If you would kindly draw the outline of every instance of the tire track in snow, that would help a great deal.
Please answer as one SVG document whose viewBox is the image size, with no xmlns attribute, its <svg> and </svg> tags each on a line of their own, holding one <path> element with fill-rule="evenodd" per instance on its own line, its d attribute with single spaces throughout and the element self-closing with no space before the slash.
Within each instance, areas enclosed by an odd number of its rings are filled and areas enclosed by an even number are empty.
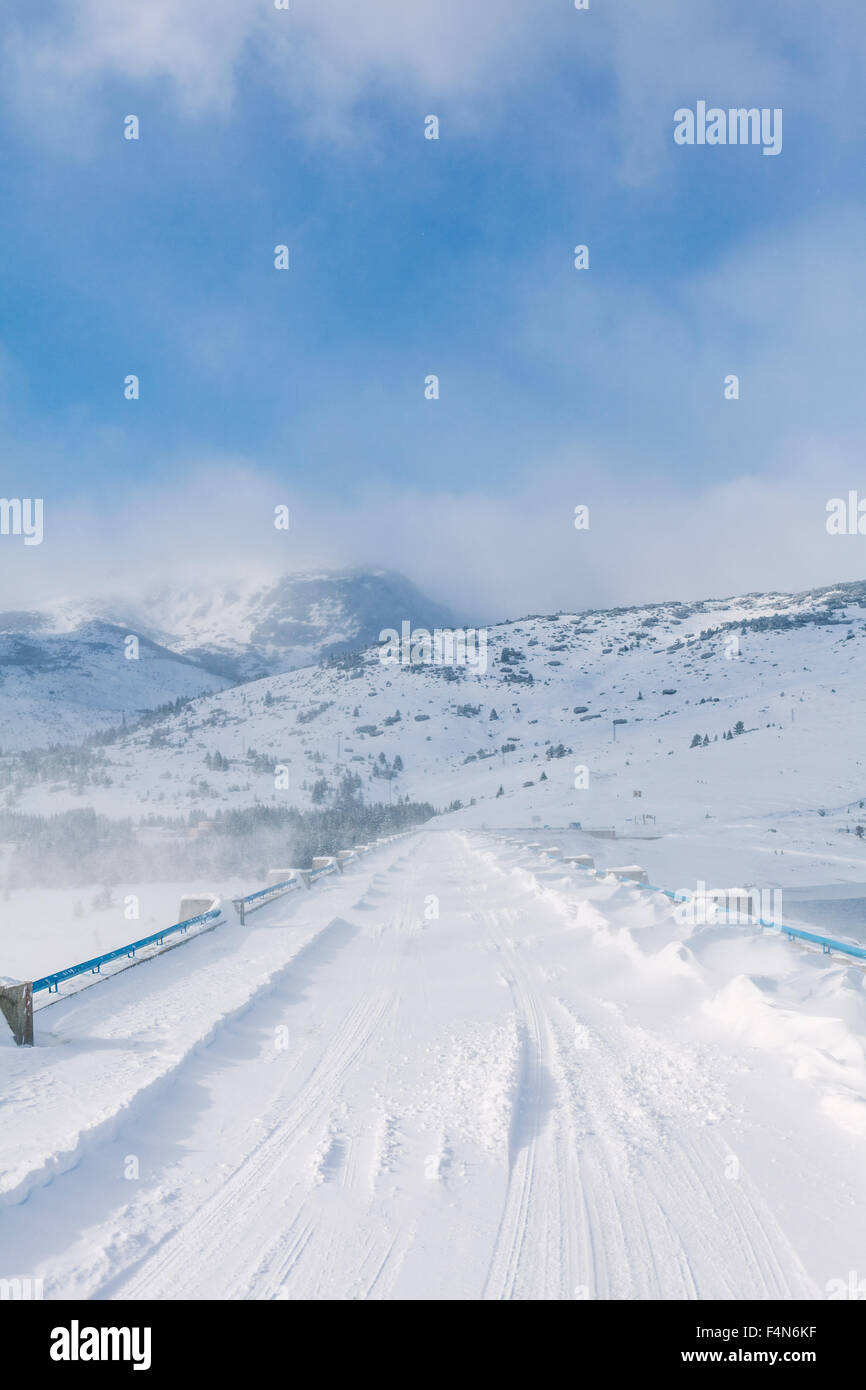
<svg viewBox="0 0 866 1390">
<path fill-rule="evenodd" d="M 482 1296 L 494 1300 L 521 1298 L 565 1299 L 574 1297 L 575 1273 L 586 1267 L 590 1242 L 589 1224 L 576 1199 L 582 1188 L 577 1151 L 561 1113 L 556 1072 L 556 1044 L 543 1003 L 501 929 L 501 919 L 515 920 L 509 909 L 476 914 L 505 963 L 505 977 L 512 994 L 524 1042 L 522 1071 L 516 1091 L 509 1161 L 509 1179 L 502 1216 Z"/>
<path fill-rule="evenodd" d="M 577 1020 L 561 999 L 550 1000 L 551 1017 L 560 1040 L 559 1054 L 566 1088 L 577 1057 L 577 1088 L 598 1143 L 583 1144 L 585 1170 L 594 1174 L 594 1187 L 608 1186 L 626 1242 L 617 1261 L 607 1261 L 608 1296 L 688 1298 L 808 1298 L 820 1295 L 765 1200 L 742 1171 L 734 1181 L 725 1175 L 731 1149 L 719 1124 L 708 1125 L 659 1092 L 651 1064 L 656 1049 L 667 1063 L 682 1063 L 683 1048 L 631 1024 L 614 1025 L 603 1014 L 594 1020 L 589 1049 L 575 1053 L 566 1042 Z M 709 1112 L 716 1097 L 691 1092 L 695 1077 L 689 1061 L 684 1067 L 681 1088 L 693 1112 L 699 1103 Z M 640 1222 L 644 1258 L 627 1247 Z M 653 1280 L 640 1279 L 641 1270 L 654 1269 Z M 634 1155 L 636 1128 L 645 1133 Z"/>
<path fill-rule="evenodd" d="M 323 1257 L 312 1279 L 314 1287 L 323 1288 L 330 1278 L 346 1286 L 359 1279 L 348 1266 L 337 1271 L 329 1269 L 328 1236 L 317 1240 L 321 1213 L 310 1216 L 306 1207 L 311 1193 L 321 1182 L 321 1159 L 328 1155 L 337 1129 L 346 1154 L 334 1188 L 349 1188 L 355 1183 L 354 1136 L 347 1132 L 340 1106 L 344 1084 L 356 1071 L 362 1057 L 393 1020 L 400 997 L 395 982 L 397 959 L 393 941 L 415 922 L 404 906 L 379 930 L 372 929 L 361 937 L 366 953 L 356 974 L 361 994 L 331 1037 L 317 1063 L 268 1134 L 218 1189 L 131 1276 L 112 1284 L 111 1295 L 124 1298 L 289 1296 L 288 1286 L 300 1279 L 313 1247 L 321 1244 Z M 384 1261 L 378 1244 L 357 1254 L 361 1268 L 370 1260 L 376 1267 L 369 1281 L 382 1285 Z M 296 1228 L 303 1227 L 303 1242 L 296 1247 Z M 257 1230 L 257 1241 L 250 1241 L 250 1231 Z M 292 1291 L 290 1296 L 315 1296 Z"/>
<path fill-rule="evenodd" d="M 525 1094 L 551 1078 L 557 1093 L 542 1124 L 533 1131 L 511 1165 L 504 1210 L 484 1290 L 485 1298 L 709 1298 L 810 1298 L 819 1293 L 764 1200 L 743 1175 L 734 1183 L 723 1176 L 727 1148 L 720 1135 L 682 1116 L 658 1116 L 658 1095 L 640 1062 L 652 1035 L 613 1020 L 593 1001 L 588 1001 L 591 1027 L 554 996 L 528 951 L 512 945 L 507 932 L 537 935 L 536 921 L 551 912 L 541 901 L 531 900 L 531 923 L 521 908 L 505 907 L 479 914 L 506 964 L 506 975 L 533 1059 L 525 1067 L 515 1102 L 516 1110 L 540 1106 L 540 1097 Z M 506 877 L 489 854 L 466 847 L 495 876 Z M 590 1044 L 579 1052 L 574 1047 L 575 1025 L 580 1024 Z M 550 1230 L 560 1221 L 559 1255 L 553 1260 Z M 643 1144 L 635 1155 L 633 1124 L 643 1128 Z M 676 1061 L 678 1045 L 654 1039 Z M 633 1077 L 630 1091 L 617 1080 L 625 1074 Z"/>
<path fill-rule="evenodd" d="M 293 1147 L 298 1139 L 308 1135 L 317 1122 L 326 1123 L 329 1109 L 344 1077 L 349 1073 L 381 1025 L 391 1002 L 387 994 L 365 995 L 347 1016 L 287 1114 L 207 1201 L 145 1262 L 135 1275 L 112 1290 L 113 1296 L 128 1298 L 196 1296 L 191 1290 L 206 1281 L 210 1297 L 243 1296 L 243 1278 L 231 1269 L 232 1260 L 220 1268 L 239 1231 L 246 1230 L 262 1214 L 263 1188 L 277 1186 L 283 1178 L 291 1189 L 298 1184 L 291 1179 L 297 1168 Z M 233 1288 L 215 1293 L 215 1278 L 217 1288 L 228 1280 Z"/>
</svg>

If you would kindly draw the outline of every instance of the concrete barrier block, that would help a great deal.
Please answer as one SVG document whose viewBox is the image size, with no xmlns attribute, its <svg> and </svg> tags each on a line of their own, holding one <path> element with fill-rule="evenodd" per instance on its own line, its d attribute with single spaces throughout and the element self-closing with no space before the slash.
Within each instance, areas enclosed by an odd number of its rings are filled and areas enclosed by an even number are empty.
<svg viewBox="0 0 866 1390">
<path fill-rule="evenodd" d="M 620 867 L 607 869 L 606 872 L 621 881 L 631 881 L 643 883 L 649 883 L 648 873 L 639 866 L 633 865 Z"/>
<path fill-rule="evenodd" d="M 185 895 L 181 898 L 177 922 L 183 922 L 209 911 L 217 904 L 219 897 L 215 892 L 195 895 Z"/>
<path fill-rule="evenodd" d="M 33 1026 L 32 990 L 29 982 L 7 982 L 0 983 L 0 1009 L 10 1028 L 17 1045 L 32 1046 L 34 1041 Z"/>
<path fill-rule="evenodd" d="M 296 872 L 290 868 L 284 869 L 270 869 L 267 873 L 267 882 L 268 886 L 291 880 Z"/>
</svg>

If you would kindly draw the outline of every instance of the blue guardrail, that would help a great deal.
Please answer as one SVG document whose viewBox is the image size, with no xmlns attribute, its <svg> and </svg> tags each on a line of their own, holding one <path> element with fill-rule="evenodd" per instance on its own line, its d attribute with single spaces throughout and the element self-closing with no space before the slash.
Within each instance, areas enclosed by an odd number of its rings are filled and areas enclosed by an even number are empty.
<svg viewBox="0 0 866 1390">
<path fill-rule="evenodd" d="M 861 959 L 866 959 L 866 949 L 825 937 L 783 924 L 759 919 L 759 926 L 776 930 L 786 935 L 791 940 L 800 939 L 822 945 L 824 955 L 836 951 Z"/>
<path fill-rule="evenodd" d="M 252 903 L 260 899 L 296 888 L 301 887 L 301 882 L 299 878 L 294 878 L 285 880 L 244 896 L 244 897 L 238 900 L 246 903 Z"/>
<path fill-rule="evenodd" d="M 866 960 L 866 948 L 839 941 L 784 924 L 757 918 L 757 924 L 764 928 L 775 930 L 787 936 L 790 941 L 801 940 L 821 946 L 823 954 L 829 954 L 834 951 L 859 959 Z M 688 895 L 679 894 L 653 884 L 634 882 L 636 888 L 660 893 L 674 901 L 687 902 L 691 900 Z M 600 878 L 606 877 L 606 870 L 589 869 L 581 864 L 573 867 Z M 731 915 L 731 909 L 719 909 L 722 914 Z"/>
<path fill-rule="evenodd" d="M 87 972 L 99 973 L 101 966 L 124 956 L 133 958 L 137 951 L 154 944 L 162 944 L 165 938 L 177 932 L 186 932 L 192 927 L 217 918 L 221 915 L 221 908 L 214 908 L 205 913 L 170 926 L 141 939 L 89 960 L 33 981 L 31 988 L 34 993 L 46 989 L 51 993 L 57 993 L 60 983 Z"/>
<path fill-rule="evenodd" d="M 309 871 L 310 882 L 321 876 L 331 874 L 337 872 L 336 863 L 331 863 Z"/>
</svg>

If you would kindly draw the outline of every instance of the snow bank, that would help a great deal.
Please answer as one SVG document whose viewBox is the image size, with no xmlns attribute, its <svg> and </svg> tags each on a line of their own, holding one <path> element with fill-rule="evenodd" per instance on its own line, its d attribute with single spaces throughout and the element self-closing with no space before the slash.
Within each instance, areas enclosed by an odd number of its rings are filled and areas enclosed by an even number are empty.
<svg viewBox="0 0 866 1390">
<path fill-rule="evenodd" d="M 811 1014 L 779 1006 L 769 996 L 768 986 L 744 975 L 734 978 L 703 1005 L 705 1015 L 731 1036 L 743 1040 L 757 1048 L 779 1052 L 789 1059 L 794 1077 L 809 1084 L 819 1092 L 821 1109 L 837 1123 L 860 1138 L 866 1137 L 866 1040 L 854 1033 L 842 1019 Z"/>
</svg>

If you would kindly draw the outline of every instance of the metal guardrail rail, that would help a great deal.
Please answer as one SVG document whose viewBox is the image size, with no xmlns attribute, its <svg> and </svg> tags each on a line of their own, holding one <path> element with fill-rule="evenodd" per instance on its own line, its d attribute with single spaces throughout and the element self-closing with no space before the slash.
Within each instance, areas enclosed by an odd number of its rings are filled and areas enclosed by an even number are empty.
<svg viewBox="0 0 866 1390">
<path fill-rule="evenodd" d="M 177 932 L 187 932 L 189 928 L 217 918 L 221 915 L 221 908 L 214 908 L 207 912 L 170 926 L 137 941 L 115 949 L 92 959 L 45 976 L 32 982 L 31 989 L 33 993 L 46 989 L 51 993 L 57 993 L 61 983 L 84 973 L 99 973 L 101 966 L 124 956 L 134 958 L 136 952 L 154 944 L 163 944 L 166 937 Z"/>
<path fill-rule="evenodd" d="M 293 873 L 292 877 L 242 897 L 231 900 L 238 914 L 240 924 L 244 926 L 246 912 L 266 906 L 271 901 L 302 886 L 302 880 L 299 874 Z"/>
<path fill-rule="evenodd" d="M 311 882 L 323 876 L 337 872 L 337 868 L 336 861 L 327 865 L 321 866 L 319 868 L 310 870 L 308 875 Z"/>
<path fill-rule="evenodd" d="M 335 856 L 329 864 L 307 870 L 303 869 L 292 871 L 291 877 L 257 891 L 231 900 L 238 914 L 240 924 L 244 926 L 246 913 L 267 905 L 271 901 L 291 891 L 304 887 L 309 888 L 313 882 L 324 875 L 343 870 L 344 862 L 351 862 L 358 856 L 354 850 L 350 859 L 342 862 Z"/>
<path fill-rule="evenodd" d="M 841 953 L 856 959 L 866 961 L 866 948 L 815 933 L 783 923 L 758 918 L 748 918 L 749 923 L 765 929 L 774 930 L 788 937 L 790 941 L 800 940 L 816 946 L 821 946 L 823 954 Z M 693 901 L 693 896 L 672 891 L 663 887 L 634 879 L 631 884 L 637 889 L 660 893 L 675 902 L 683 903 Z M 563 865 L 603 880 L 612 870 L 600 869 L 574 863 L 568 860 Z M 736 910 L 717 906 L 716 911 L 721 915 L 736 915 Z M 521 849 L 537 849 L 542 853 L 549 853 L 538 846 L 523 843 Z"/>
<path fill-rule="evenodd" d="M 791 941 L 800 940 L 822 947 L 822 954 L 841 953 L 856 959 L 866 960 L 866 948 L 843 942 L 782 923 L 767 920 L 759 917 L 755 923 L 762 928 L 778 931 Z M 677 893 L 653 884 L 635 882 L 634 886 L 645 891 L 652 891 L 660 893 L 676 902 L 688 902 L 693 900 L 689 895 Z M 571 867 L 600 878 L 606 877 L 607 870 L 590 869 L 580 865 L 571 865 Z M 732 915 L 732 910 L 717 906 L 716 911 L 721 915 Z"/>
<path fill-rule="evenodd" d="M 163 946 L 166 938 L 178 933 L 186 934 L 191 928 L 217 921 L 222 915 L 222 907 L 218 905 L 207 911 L 164 928 L 136 941 L 33 981 L 17 982 L 0 980 L 0 1015 L 6 1019 L 18 1044 L 33 1045 L 33 994 L 42 991 L 58 995 L 61 983 L 88 973 L 99 975 L 102 966 L 126 957 L 133 961 L 137 953 L 153 946 Z M 365 850 L 381 847 L 414 831 L 403 830 L 330 858 L 328 862 L 310 870 L 293 871 L 291 877 L 233 901 L 243 925 L 245 909 L 249 905 L 254 910 L 286 892 L 302 886 L 309 887 L 321 877 L 343 870 L 345 863 L 355 861 Z"/>
<path fill-rule="evenodd" d="M 792 941 L 798 939 L 821 945 L 824 954 L 829 954 L 834 951 L 843 953 L 859 959 L 866 960 L 866 949 L 842 942 L 781 923 L 769 922 L 761 918 L 757 920 L 761 927 L 776 930 L 785 935 Z"/>
</svg>

